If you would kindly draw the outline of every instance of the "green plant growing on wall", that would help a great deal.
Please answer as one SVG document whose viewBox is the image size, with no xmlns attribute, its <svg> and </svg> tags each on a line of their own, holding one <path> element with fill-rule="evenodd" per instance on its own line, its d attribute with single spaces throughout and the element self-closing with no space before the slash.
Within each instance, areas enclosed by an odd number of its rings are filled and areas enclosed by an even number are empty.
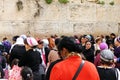
<svg viewBox="0 0 120 80">
<path fill-rule="evenodd" d="M 114 5 L 114 1 L 111 1 L 109 4 L 113 6 Z"/>
<path fill-rule="evenodd" d="M 53 0 L 45 0 L 47 4 L 53 3 L 52 2 Z"/>
<path fill-rule="evenodd" d="M 102 1 L 99 0 L 95 3 L 103 5 L 106 3 L 102 0 Z"/>
<path fill-rule="evenodd" d="M 23 2 L 21 0 L 17 0 L 19 1 L 16 3 L 18 11 L 22 10 L 23 8 Z"/>
<path fill-rule="evenodd" d="M 65 4 L 69 2 L 68 0 L 58 0 L 59 2 Z"/>
</svg>

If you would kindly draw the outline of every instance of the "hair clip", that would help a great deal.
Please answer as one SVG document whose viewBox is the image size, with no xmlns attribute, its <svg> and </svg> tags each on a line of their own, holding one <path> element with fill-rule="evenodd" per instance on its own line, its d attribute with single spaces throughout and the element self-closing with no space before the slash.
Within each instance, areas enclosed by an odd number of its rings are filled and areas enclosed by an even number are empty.
<svg viewBox="0 0 120 80">
<path fill-rule="evenodd" d="M 30 74 L 27 74 L 27 77 L 30 77 Z"/>
</svg>

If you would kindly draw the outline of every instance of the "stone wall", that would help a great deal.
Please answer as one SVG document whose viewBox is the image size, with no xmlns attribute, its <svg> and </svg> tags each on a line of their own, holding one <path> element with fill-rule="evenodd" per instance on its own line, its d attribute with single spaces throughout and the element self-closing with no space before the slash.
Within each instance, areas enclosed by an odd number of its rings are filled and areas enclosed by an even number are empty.
<svg viewBox="0 0 120 80">
<path fill-rule="evenodd" d="M 36 36 L 41 35 L 45 35 L 45 36 L 53 34 L 57 34 L 60 35 L 65 34 L 69 35 L 76 34 L 92 34 L 96 35 L 103 34 L 108 34 L 113 32 L 117 34 L 120 33 L 119 29 L 120 23 L 120 0 L 114 0 L 115 4 L 113 6 L 109 4 L 110 0 L 105 0 L 105 5 L 97 4 L 94 1 L 96 0 L 82 0 L 84 2 L 82 4 L 80 0 L 69 0 L 69 3 L 65 4 L 62 4 L 57 1 L 59 0 L 52 0 L 54 1 L 50 4 L 46 4 L 45 0 L 0 0 L 0 35 L 1 37 L 6 36 L 10 36 L 24 34 Z M 21 7 L 21 8 L 19 11 L 17 7 L 17 2 L 19 1 L 23 2 L 21 3 L 23 4 L 18 6 Z"/>
</svg>

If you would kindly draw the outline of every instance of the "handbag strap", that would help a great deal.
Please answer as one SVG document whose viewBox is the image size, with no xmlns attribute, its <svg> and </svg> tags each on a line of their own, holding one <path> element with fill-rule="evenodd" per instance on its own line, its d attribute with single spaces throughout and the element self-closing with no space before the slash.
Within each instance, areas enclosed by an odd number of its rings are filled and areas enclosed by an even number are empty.
<svg viewBox="0 0 120 80">
<path fill-rule="evenodd" d="M 83 66 L 85 62 L 83 59 L 79 67 L 74 76 L 72 80 L 76 80 L 76 79 L 80 72 L 83 67 Z"/>
<path fill-rule="evenodd" d="M 115 68 L 116 80 L 118 80 L 118 76 L 119 76 L 117 68 Z"/>
</svg>

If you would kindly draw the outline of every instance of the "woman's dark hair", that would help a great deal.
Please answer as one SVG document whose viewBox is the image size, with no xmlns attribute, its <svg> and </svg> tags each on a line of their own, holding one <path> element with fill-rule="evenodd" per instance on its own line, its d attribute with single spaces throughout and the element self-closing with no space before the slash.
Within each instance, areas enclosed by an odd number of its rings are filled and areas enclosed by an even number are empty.
<svg viewBox="0 0 120 80">
<path fill-rule="evenodd" d="M 85 43 L 85 47 L 87 43 L 90 42 L 91 43 L 91 47 L 92 45 L 91 41 L 86 41 Z"/>
<path fill-rule="evenodd" d="M 37 42 L 39 43 L 37 44 L 43 44 L 44 42 L 43 41 L 39 39 Z"/>
<path fill-rule="evenodd" d="M 57 46 L 60 42 L 61 39 L 60 38 L 56 38 L 55 41 L 55 45 Z"/>
<path fill-rule="evenodd" d="M 32 70 L 28 67 L 24 67 L 21 71 L 22 80 L 33 80 L 33 75 Z"/>
<path fill-rule="evenodd" d="M 27 39 L 25 39 L 24 41 L 25 42 L 23 43 L 28 45 Z"/>
<path fill-rule="evenodd" d="M 107 62 L 101 59 L 100 58 L 100 63 L 104 65 L 110 66 L 114 63 L 112 62 Z"/>
<path fill-rule="evenodd" d="M 107 35 L 105 36 L 107 45 L 110 46 L 108 45 L 112 43 L 112 42 L 110 38 L 111 37 Z"/>
<path fill-rule="evenodd" d="M 64 36 L 58 45 L 58 50 L 60 51 L 64 48 L 65 48 L 70 52 L 76 52 L 81 53 L 82 51 L 81 46 L 80 48 L 79 43 L 78 45 L 74 37 L 68 37 L 66 36 L 65 38 Z"/>
<path fill-rule="evenodd" d="M 100 52 L 100 50 L 96 50 L 95 52 L 95 56 L 97 56 Z"/>
<path fill-rule="evenodd" d="M 102 40 L 101 37 L 98 37 L 95 41 L 97 44 L 98 42 L 98 41 Z"/>
<path fill-rule="evenodd" d="M 95 44 L 95 41 L 94 36 L 90 34 L 91 38 L 91 43 L 94 44 Z"/>
<path fill-rule="evenodd" d="M 115 33 L 112 33 L 109 35 L 114 36 L 116 37 Z"/>
<path fill-rule="evenodd" d="M 15 36 L 13 36 L 12 40 L 15 41 L 16 41 L 19 36 L 17 35 Z"/>
<path fill-rule="evenodd" d="M 8 39 L 6 38 L 8 37 L 5 37 L 4 36 L 3 41 Z"/>
<path fill-rule="evenodd" d="M 78 36 L 76 35 L 73 36 L 75 37 L 73 38 L 78 39 Z"/>
<path fill-rule="evenodd" d="M 83 37 L 84 39 L 86 35 L 82 35 L 83 36 L 80 36 L 79 40 L 81 44 L 81 40 Z"/>
<path fill-rule="evenodd" d="M 15 58 L 16 59 L 13 59 L 11 66 L 12 69 L 14 65 L 18 65 L 19 63 L 19 59 Z"/>
</svg>

